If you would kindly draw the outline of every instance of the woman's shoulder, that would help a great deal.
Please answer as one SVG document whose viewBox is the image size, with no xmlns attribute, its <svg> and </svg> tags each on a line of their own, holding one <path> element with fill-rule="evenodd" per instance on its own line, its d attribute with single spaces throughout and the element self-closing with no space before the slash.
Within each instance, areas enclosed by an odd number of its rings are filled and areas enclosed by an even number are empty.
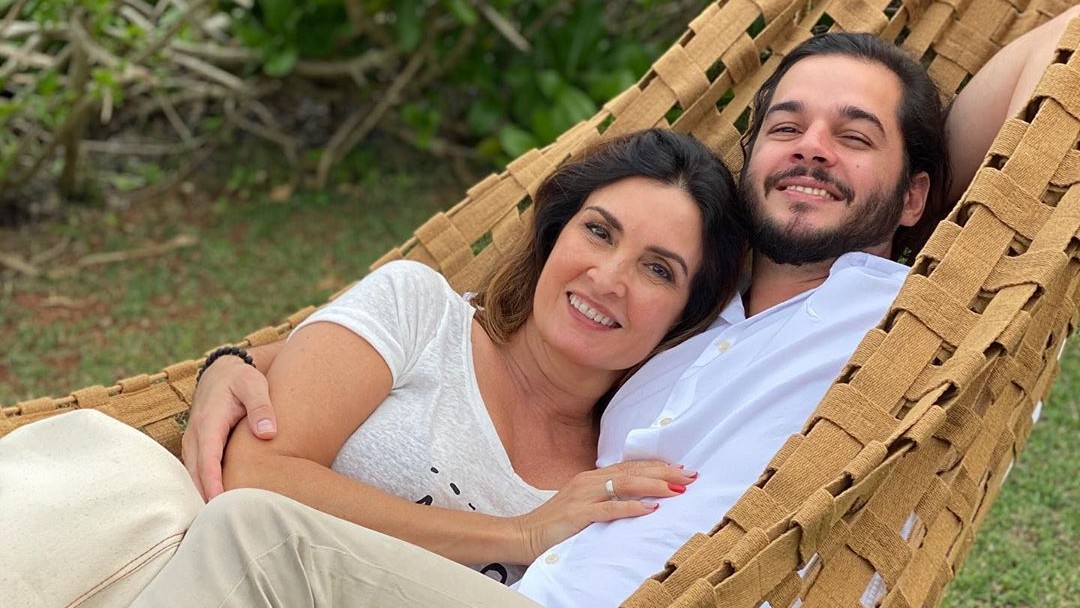
<svg viewBox="0 0 1080 608">
<path fill-rule="evenodd" d="M 321 310 L 362 310 L 369 314 L 384 316 L 395 310 L 426 310 L 433 313 L 432 306 L 443 310 L 449 302 L 464 301 L 450 286 L 444 277 L 433 269 L 421 263 L 399 259 L 380 266 L 340 293 Z"/>
<path fill-rule="evenodd" d="M 410 260 L 395 260 L 380 266 L 365 277 L 364 281 L 375 280 L 408 287 L 412 289 L 443 293 L 456 294 L 445 277 L 433 268 L 422 263 Z"/>
<path fill-rule="evenodd" d="M 407 260 L 396 260 L 383 265 L 374 270 L 361 281 L 358 287 L 369 295 L 365 299 L 375 299 L 404 312 L 410 311 L 423 315 L 432 320 L 471 316 L 473 310 L 465 298 L 453 289 L 445 277 L 433 268 L 418 262 Z"/>
</svg>

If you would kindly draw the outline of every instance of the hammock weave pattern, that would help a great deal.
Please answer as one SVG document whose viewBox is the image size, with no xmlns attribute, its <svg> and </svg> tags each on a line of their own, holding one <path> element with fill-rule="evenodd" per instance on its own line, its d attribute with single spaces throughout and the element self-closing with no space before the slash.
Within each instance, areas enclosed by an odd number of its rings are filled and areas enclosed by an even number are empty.
<svg viewBox="0 0 1080 608">
<path fill-rule="evenodd" d="M 1028 436 L 1034 415 L 1058 370 L 1058 357 L 1076 322 L 1080 204 L 1080 18 L 1069 27 L 1022 117 L 1007 120 L 965 197 L 917 257 L 903 289 L 883 321 L 867 335 L 801 432 L 787 441 L 758 480 L 726 514 L 717 512 L 715 529 L 692 536 L 624 605 L 635 608 L 670 606 L 828 606 L 877 605 L 900 607 L 935 605 L 970 548 L 977 530 Z M 462 202 L 424 223 L 408 241 L 375 263 L 407 258 L 433 265 L 464 292 L 488 273 L 531 219 L 530 198 L 549 171 L 597 140 L 657 125 L 693 134 L 713 147 L 733 170 L 741 166 L 740 137 L 752 95 L 784 55 L 813 32 L 825 29 L 872 32 L 918 56 L 942 91 L 950 97 L 1003 45 L 1069 7 L 1065 0 L 803 0 L 731 0 L 710 5 L 640 81 L 544 149 L 530 151 L 470 189 Z M 61 399 L 39 398 L 2 409 L 0 435 L 29 422 L 76 408 L 95 408 L 143 430 L 176 454 L 201 360 L 189 360 L 106 387 L 87 387 Z M 259 345 L 281 339 L 314 309 L 309 308 L 246 337 L 239 345 Z"/>
</svg>

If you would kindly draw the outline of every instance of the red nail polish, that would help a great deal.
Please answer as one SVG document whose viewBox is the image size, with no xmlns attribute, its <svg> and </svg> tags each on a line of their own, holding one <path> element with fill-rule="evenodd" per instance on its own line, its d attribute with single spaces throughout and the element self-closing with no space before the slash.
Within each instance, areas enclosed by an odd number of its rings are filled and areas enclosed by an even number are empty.
<svg viewBox="0 0 1080 608">
<path fill-rule="evenodd" d="M 694 471 L 690 471 L 692 472 L 685 472 L 684 474 L 688 477 L 692 479 L 696 479 L 698 476 L 698 472 Z"/>
<path fill-rule="evenodd" d="M 682 485 L 673 483 L 669 483 L 668 486 L 670 490 L 678 494 L 685 493 L 686 487 Z"/>
</svg>

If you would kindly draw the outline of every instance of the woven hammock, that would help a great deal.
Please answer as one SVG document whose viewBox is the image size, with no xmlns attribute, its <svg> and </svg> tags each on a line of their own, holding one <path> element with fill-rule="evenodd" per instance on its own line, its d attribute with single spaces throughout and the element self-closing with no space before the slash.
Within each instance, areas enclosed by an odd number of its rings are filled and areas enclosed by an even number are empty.
<svg viewBox="0 0 1080 608">
<path fill-rule="evenodd" d="M 1080 18 L 1070 26 L 1023 116 L 1006 121 L 962 202 L 934 232 L 884 320 L 867 335 L 801 432 L 787 441 L 762 474 L 710 532 L 695 535 L 623 605 L 631 607 L 792 605 L 833 606 L 875 605 L 899 607 L 935 605 L 963 559 L 1006 474 L 1028 438 L 1033 412 L 1048 393 L 1065 339 L 1076 323 L 1079 269 L 1076 239 L 1080 220 L 1080 40 Z M 693 134 L 717 150 L 731 168 L 741 167 L 740 131 L 747 123 L 750 97 L 786 52 L 818 30 L 870 31 L 920 57 L 937 84 L 950 97 L 1003 45 L 1069 7 L 1063 0 L 803 0 L 733 0 L 710 5 L 640 81 L 542 150 L 532 150 L 471 188 L 462 202 L 424 223 L 407 242 L 385 254 L 375 265 L 406 257 L 438 268 L 459 291 L 473 287 L 497 262 L 530 219 L 529 198 L 550 170 L 596 140 L 660 125 Z M 143 430 L 176 454 L 201 360 L 189 360 L 106 387 L 87 387 L 61 399 L 41 398 L 2 408 L 0 435 L 29 422 L 76 408 L 95 408 Z M 309 308 L 246 337 L 239 345 L 259 345 L 281 339 L 314 309 Z"/>
</svg>

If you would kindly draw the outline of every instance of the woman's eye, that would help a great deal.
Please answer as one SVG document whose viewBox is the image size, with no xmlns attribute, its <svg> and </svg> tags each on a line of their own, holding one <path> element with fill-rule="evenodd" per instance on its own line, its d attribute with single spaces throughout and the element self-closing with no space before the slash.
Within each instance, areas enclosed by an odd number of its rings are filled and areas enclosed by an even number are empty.
<svg viewBox="0 0 1080 608">
<path fill-rule="evenodd" d="M 662 264 L 658 263 L 650 263 L 648 266 L 651 272 L 658 277 L 666 281 L 672 281 L 674 277 L 669 268 Z"/>
<path fill-rule="evenodd" d="M 593 222 L 587 222 L 585 225 L 586 229 L 596 236 L 604 240 L 609 240 L 610 235 L 607 229 L 599 223 Z"/>
</svg>

